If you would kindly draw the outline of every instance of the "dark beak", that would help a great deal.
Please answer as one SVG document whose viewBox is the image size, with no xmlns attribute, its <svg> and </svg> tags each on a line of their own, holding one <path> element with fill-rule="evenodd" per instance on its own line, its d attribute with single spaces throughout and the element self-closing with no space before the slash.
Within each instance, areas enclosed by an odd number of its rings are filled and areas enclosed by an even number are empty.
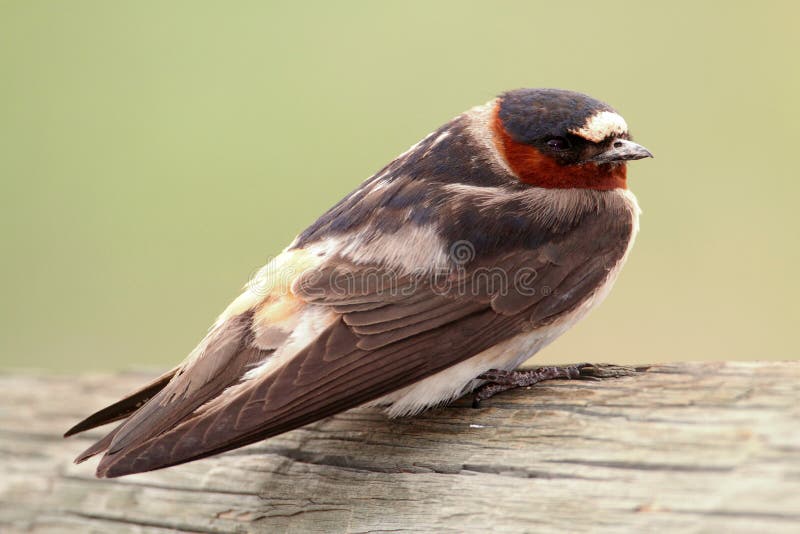
<svg viewBox="0 0 800 534">
<path fill-rule="evenodd" d="M 641 159 L 649 157 L 653 157 L 652 153 L 644 147 L 629 140 L 623 139 L 616 139 L 612 144 L 610 148 L 591 159 L 592 162 L 599 163 L 607 163 Z"/>
</svg>

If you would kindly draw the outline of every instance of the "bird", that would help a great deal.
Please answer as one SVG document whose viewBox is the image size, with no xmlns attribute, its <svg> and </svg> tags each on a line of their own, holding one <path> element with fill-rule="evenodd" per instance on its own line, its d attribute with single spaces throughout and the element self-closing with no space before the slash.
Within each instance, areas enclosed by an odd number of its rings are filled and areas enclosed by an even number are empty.
<svg viewBox="0 0 800 534">
<path fill-rule="evenodd" d="M 627 186 L 627 162 L 653 156 L 647 149 L 633 141 L 624 118 L 611 106 L 585 94 L 561 89 L 529 88 L 510 90 L 453 118 L 378 171 L 317 219 L 254 276 L 210 328 L 206 336 L 182 363 L 123 399 L 87 417 L 64 434 L 68 436 L 115 421 L 119 424 L 75 459 L 77 463 L 102 453 L 95 476 L 116 477 L 182 464 L 254 443 L 358 406 L 383 406 L 389 416 L 408 416 L 475 392 L 476 403 L 504 390 L 553 378 L 576 378 L 581 365 L 516 371 L 517 367 L 580 320 L 607 296 L 630 252 L 640 225 L 637 199 Z"/>
</svg>

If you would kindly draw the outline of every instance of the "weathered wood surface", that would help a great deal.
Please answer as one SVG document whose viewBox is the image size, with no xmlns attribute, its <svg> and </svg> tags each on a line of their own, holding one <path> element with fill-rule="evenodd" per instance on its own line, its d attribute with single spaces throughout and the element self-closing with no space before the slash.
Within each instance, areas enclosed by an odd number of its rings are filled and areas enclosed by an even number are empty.
<svg viewBox="0 0 800 534">
<path fill-rule="evenodd" d="M 167 530 L 202 532 L 356 532 L 389 531 L 438 532 L 615 532 L 624 531 L 737 532 L 800 532 L 800 362 L 657 365 L 633 377 L 599 382 L 559 381 L 500 395 L 476 410 L 466 401 L 413 418 L 387 421 L 376 409 L 358 409 L 224 456 L 156 472 L 110 480 L 93 479 L 93 461 L 76 467 L 70 460 L 102 432 L 63 441 L 59 434 L 79 418 L 142 383 L 143 374 L 77 377 L 0 375 L 0 531 L 69 532 L 159 532 Z"/>
</svg>

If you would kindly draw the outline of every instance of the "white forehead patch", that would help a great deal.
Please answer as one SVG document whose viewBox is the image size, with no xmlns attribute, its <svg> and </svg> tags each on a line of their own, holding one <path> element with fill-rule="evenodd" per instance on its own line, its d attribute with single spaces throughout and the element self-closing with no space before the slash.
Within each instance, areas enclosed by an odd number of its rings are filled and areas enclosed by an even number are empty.
<svg viewBox="0 0 800 534">
<path fill-rule="evenodd" d="M 581 128 L 569 130 L 570 132 L 587 140 L 593 142 L 599 142 L 613 135 L 621 135 L 627 133 L 628 129 L 626 122 L 619 114 L 609 111 L 600 111 L 589 118 Z"/>
</svg>

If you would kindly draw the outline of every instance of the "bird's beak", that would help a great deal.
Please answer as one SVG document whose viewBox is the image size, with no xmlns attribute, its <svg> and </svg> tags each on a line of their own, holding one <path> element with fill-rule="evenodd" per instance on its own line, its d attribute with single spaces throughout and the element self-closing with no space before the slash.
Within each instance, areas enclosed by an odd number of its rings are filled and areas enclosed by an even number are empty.
<svg viewBox="0 0 800 534">
<path fill-rule="evenodd" d="M 606 163 L 641 159 L 649 157 L 653 157 L 652 153 L 644 147 L 632 141 L 624 139 L 616 139 L 609 149 L 592 158 L 591 161 L 597 163 Z"/>
</svg>

